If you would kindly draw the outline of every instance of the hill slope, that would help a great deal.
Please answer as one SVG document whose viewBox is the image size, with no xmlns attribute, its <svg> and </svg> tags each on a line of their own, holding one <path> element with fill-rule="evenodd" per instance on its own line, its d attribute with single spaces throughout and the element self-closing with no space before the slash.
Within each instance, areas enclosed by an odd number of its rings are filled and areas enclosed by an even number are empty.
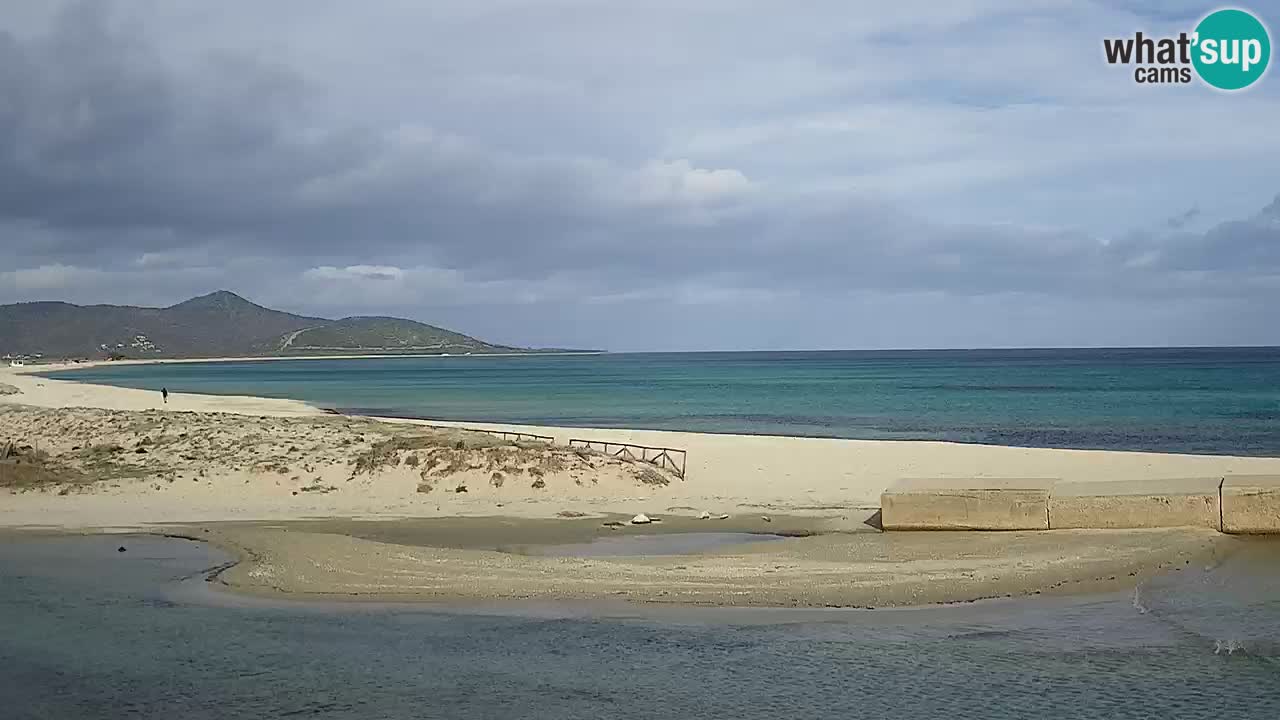
<svg viewBox="0 0 1280 720">
<path fill-rule="evenodd" d="M 495 347 L 465 335 L 434 326 L 409 320 L 387 317 L 349 317 L 300 331 L 291 335 L 280 350 L 288 352 L 329 351 L 380 351 L 394 350 L 406 352 L 482 352 Z"/>
<path fill-rule="evenodd" d="M 398 318 L 349 318 L 334 320 L 296 315 L 266 308 L 227 291 L 219 291 L 164 308 L 103 305 L 81 306 L 60 302 L 38 302 L 0 305 L 0 354 L 57 357 L 193 357 L 244 356 L 338 352 L 496 352 L 510 349 L 437 327 Z"/>
</svg>

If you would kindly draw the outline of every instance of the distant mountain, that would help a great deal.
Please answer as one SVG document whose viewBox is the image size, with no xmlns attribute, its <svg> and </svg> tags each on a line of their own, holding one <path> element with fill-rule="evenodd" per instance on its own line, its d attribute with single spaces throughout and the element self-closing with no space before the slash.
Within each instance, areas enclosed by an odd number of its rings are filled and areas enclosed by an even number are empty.
<svg viewBox="0 0 1280 720">
<path fill-rule="evenodd" d="M 219 291 L 164 308 L 103 305 L 81 306 L 60 302 L 37 302 L 0 305 L 0 355 L 41 355 L 47 358 L 120 356 L 134 358 L 243 356 L 359 353 L 472 353 L 511 352 L 513 348 L 487 343 L 459 333 L 409 320 L 386 317 L 353 317 L 336 320 L 296 315 L 266 308 L 227 291 Z"/>
<path fill-rule="evenodd" d="M 408 320 L 390 317 L 349 317 L 296 331 L 287 336 L 279 349 L 288 352 L 335 351 L 351 352 L 360 351 L 439 352 L 480 352 L 510 349 L 487 344 L 465 335 L 434 326 Z"/>
</svg>

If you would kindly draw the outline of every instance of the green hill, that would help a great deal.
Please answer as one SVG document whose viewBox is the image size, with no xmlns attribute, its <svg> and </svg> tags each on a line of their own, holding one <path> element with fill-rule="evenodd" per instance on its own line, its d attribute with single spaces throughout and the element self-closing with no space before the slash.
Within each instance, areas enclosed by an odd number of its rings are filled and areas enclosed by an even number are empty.
<svg viewBox="0 0 1280 720">
<path fill-rule="evenodd" d="M 297 331 L 287 338 L 280 348 L 281 352 L 296 353 L 327 352 L 491 352 L 511 349 L 486 343 L 456 332 L 410 320 L 388 317 L 350 317 Z"/>
<path fill-rule="evenodd" d="M 459 333 L 410 320 L 385 317 L 355 317 L 335 320 L 291 314 L 260 306 L 228 291 L 219 291 L 164 308 L 103 305 L 82 306 L 61 302 L 37 302 L 0 305 L 0 355 L 98 358 L 112 356 L 143 358 L 240 356 L 319 354 L 350 352 L 372 353 L 441 352 L 508 352 L 514 349 L 481 341 Z"/>
</svg>

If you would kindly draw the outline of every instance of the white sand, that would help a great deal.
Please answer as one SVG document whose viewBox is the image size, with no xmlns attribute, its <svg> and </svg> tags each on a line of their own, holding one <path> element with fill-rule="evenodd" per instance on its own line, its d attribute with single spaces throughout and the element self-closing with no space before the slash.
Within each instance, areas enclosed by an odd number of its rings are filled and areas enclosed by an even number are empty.
<svg viewBox="0 0 1280 720">
<path fill-rule="evenodd" d="M 223 412 L 251 415 L 266 415 L 283 416 L 321 414 L 319 409 L 300 401 L 240 396 L 220 396 L 184 393 L 171 393 L 167 404 L 163 402 L 159 383 L 154 391 L 97 385 L 38 377 L 31 373 L 92 367 L 101 363 L 64 363 L 14 368 L 0 366 L 0 382 L 17 387 L 22 394 L 0 396 L 0 403 L 19 404 L 54 408 L 87 407 L 120 410 L 141 410 L 162 409 L 178 411 Z"/>
<path fill-rule="evenodd" d="M 677 512 L 812 514 L 859 523 L 878 506 L 880 492 L 902 477 L 1051 478 L 1083 482 L 1220 476 L 1233 473 L 1280 474 L 1280 458 L 1248 458 L 1127 452 L 1016 448 L 935 442 L 841 440 L 612 429 L 586 429 L 441 422 L 437 425 L 521 431 L 554 436 L 559 444 L 577 438 L 679 448 L 688 451 L 687 478 L 664 487 L 564 483 L 540 493 L 475 486 L 468 494 L 415 493 L 409 476 L 326 494 L 293 494 L 288 478 L 239 470 L 204 482 L 137 483 L 90 494 L 57 495 L 43 492 L 0 493 L 0 526 L 117 527 L 218 520 L 271 520 L 310 517 L 403 517 L 458 515 L 552 516 L 561 511 L 667 514 Z M 220 412 L 282 419 L 324 416 L 319 410 L 299 401 L 173 393 L 164 405 L 158 392 L 109 387 L 36 377 L 28 373 L 53 369 L 46 367 L 0 368 L 0 382 L 16 386 L 21 394 L 0 396 L 0 403 L 43 407 Z M 312 473 L 333 484 L 346 468 Z"/>
</svg>

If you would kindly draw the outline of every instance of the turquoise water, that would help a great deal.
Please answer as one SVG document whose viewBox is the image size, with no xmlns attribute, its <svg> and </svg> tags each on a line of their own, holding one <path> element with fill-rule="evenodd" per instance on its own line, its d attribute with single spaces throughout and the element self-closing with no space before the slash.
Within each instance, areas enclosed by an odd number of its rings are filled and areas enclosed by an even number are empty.
<svg viewBox="0 0 1280 720">
<path fill-rule="evenodd" d="M 341 607 L 226 599 L 210 595 L 198 571 L 226 559 L 196 543 L 154 538 L 7 539 L 0 547 L 0 717 L 15 720 L 313 717 L 334 720 L 421 718 L 707 719 L 859 718 L 1110 719 L 1146 718 L 1270 720 L 1280 716 L 1280 594 L 1274 545 L 1254 566 L 1189 570 L 1133 593 L 1062 600 L 1045 598 L 898 611 L 771 611 L 599 609 L 517 606 L 490 615 L 388 606 Z"/>
<path fill-rule="evenodd" d="M 159 390 L 286 397 L 356 412 L 454 420 L 879 439 L 927 439 L 1023 446 L 1280 456 L 1280 348 L 1214 348 L 1198 349 L 908 351 L 630 354 L 589 356 L 457 357 L 320 360 L 101 367 L 66 374 L 85 381 Z"/>
</svg>

